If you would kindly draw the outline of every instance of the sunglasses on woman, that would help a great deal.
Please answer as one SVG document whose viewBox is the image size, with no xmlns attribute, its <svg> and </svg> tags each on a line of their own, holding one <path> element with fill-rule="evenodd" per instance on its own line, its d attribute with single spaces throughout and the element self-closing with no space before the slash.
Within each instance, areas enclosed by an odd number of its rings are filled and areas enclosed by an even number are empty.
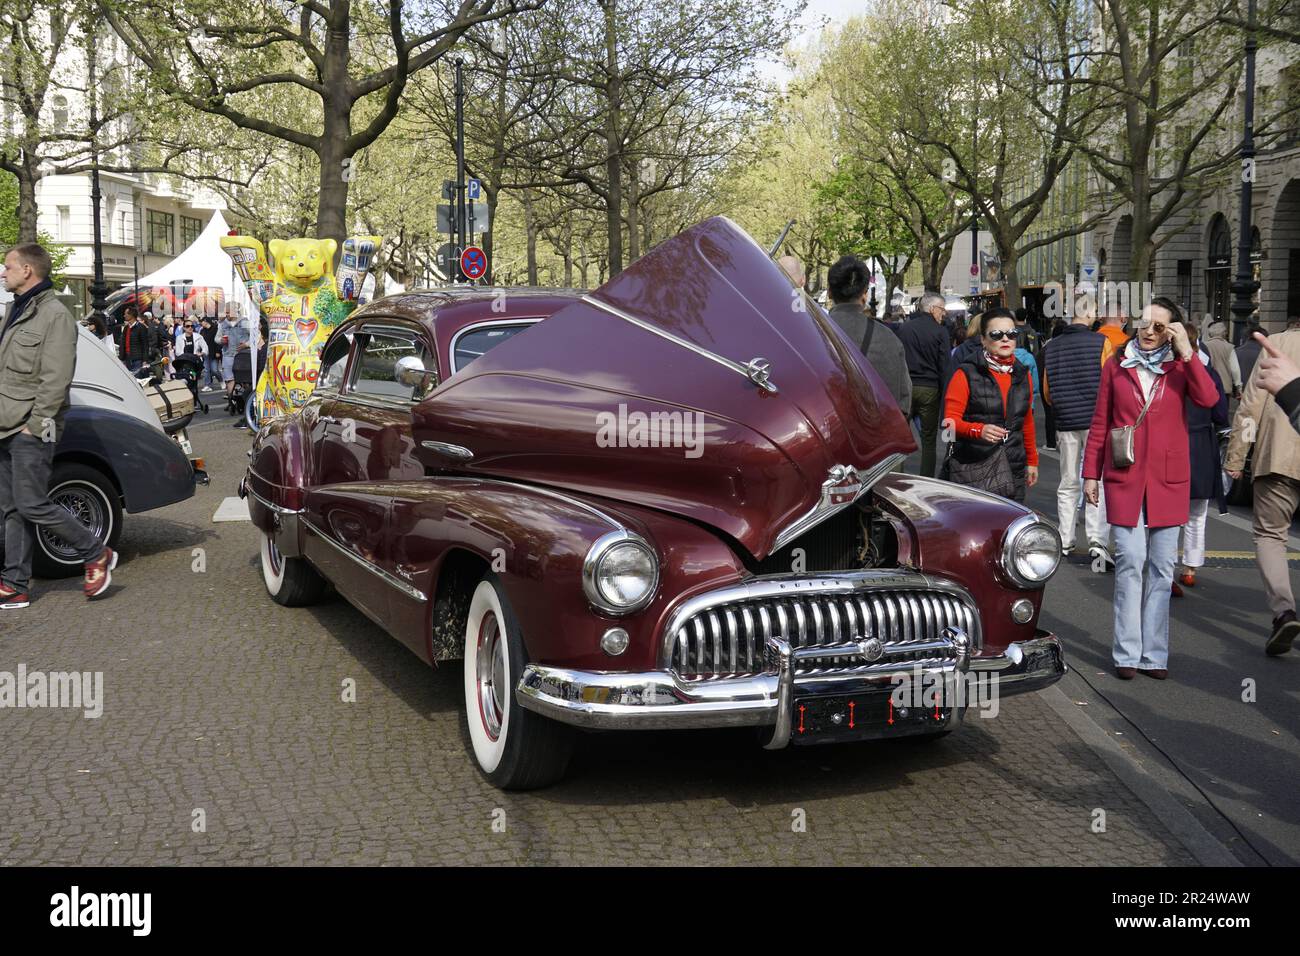
<svg viewBox="0 0 1300 956">
<path fill-rule="evenodd" d="M 1018 333 L 1014 330 L 993 330 L 984 333 L 986 337 L 994 341 L 1000 341 L 1006 339 L 1014 339 Z"/>
</svg>

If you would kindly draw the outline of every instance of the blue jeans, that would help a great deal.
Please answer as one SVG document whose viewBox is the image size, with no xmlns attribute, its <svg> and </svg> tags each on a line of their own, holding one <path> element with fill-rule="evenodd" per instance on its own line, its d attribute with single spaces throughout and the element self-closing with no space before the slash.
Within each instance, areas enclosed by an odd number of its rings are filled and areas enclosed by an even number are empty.
<svg viewBox="0 0 1300 956">
<path fill-rule="evenodd" d="M 3 523 L 3 582 L 19 591 L 26 591 L 29 585 L 37 533 L 43 527 L 67 544 L 82 562 L 96 559 L 103 551 L 106 545 L 65 507 L 52 501 L 48 494 L 55 444 L 27 434 L 17 433 L 0 440 L 0 519 Z"/>
<path fill-rule="evenodd" d="M 1146 529 L 1144 520 L 1135 528 L 1112 526 L 1117 550 L 1115 575 L 1113 659 L 1116 667 L 1134 667 L 1138 669 L 1167 669 L 1169 646 L 1169 606 L 1180 528 L 1176 526 L 1153 529 Z"/>
</svg>

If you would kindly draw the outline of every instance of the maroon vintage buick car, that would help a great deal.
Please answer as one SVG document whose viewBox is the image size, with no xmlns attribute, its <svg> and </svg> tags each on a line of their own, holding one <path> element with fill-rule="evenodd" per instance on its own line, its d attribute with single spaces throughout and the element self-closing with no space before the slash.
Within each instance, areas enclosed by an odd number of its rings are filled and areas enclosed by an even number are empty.
<svg viewBox="0 0 1300 956">
<path fill-rule="evenodd" d="M 298 606 L 321 598 L 328 584 L 428 663 L 464 657 L 465 714 L 474 755 L 485 776 L 504 789 L 542 786 L 563 775 L 577 728 L 615 729 L 755 726 L 765 745 L 946 734 L 965 716 L 963 698 L 945 694 L 914 706 L 898 706 L 899 675 L 919 676 L 948 689 L 974 676 L 996 677 L 1000 696 L 1046 687 L 1065 672 L 1059 640 L 1036 627 L 1044 585 L 1060 561 L 1057 532 L 1021 504 L 895 469 L 916 446 L 904 417 L 860 352 L 747 235 L 726 219 L 715 217 L 667 241 L 594 293 L 475 288 L 407 293 L 368 304 L 337 329 L 323 351 L 319 383 L 306 407 L 260 430 L 240 490 L 261 533 L 264 583 L 277 603 Z"/>
</svg>

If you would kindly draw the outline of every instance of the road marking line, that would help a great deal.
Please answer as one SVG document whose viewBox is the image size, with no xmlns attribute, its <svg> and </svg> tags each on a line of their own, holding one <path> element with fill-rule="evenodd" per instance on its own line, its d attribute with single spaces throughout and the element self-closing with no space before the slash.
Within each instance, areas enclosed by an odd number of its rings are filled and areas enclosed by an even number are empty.
<svg viewBox="0 0 1300 956">
<path fill-rule="evenodd" d="M 236 496 L 224 498 L 214 515 L 212 521 L 215 522 L 247 521 L 251 520 L 248 510 L 247 501 Z"/>
</svg>

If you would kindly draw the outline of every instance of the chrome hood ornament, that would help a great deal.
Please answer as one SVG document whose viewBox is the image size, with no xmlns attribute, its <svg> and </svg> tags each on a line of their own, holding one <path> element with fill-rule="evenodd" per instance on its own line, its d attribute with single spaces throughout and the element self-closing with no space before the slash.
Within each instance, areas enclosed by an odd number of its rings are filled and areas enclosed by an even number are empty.
<svg viewBox="0 0 1300 956">
<path fill-rule="evenodd" d="M 837 464 L 830 468 L 826 479 L 822 482 L 820 496 L 816 505 L 797 520 L 782 530 L 775 540 L 773 550 L 779 549 L 800 535 L 856 501 L 863 495 L 882 477 L 905 460 L 905 455 L 893 454 L 867 469 L 859 469 L 849 465 Z"/>
<path fill-rule="evenodd" d="M 745 366 L 746 373 L 751 382 L 771 393 L 777 393 L 778 389 L 775 384 L 770 381 L 770 362 L 766 359 L 759 356 L 750 360 Z"/>
</svg>

